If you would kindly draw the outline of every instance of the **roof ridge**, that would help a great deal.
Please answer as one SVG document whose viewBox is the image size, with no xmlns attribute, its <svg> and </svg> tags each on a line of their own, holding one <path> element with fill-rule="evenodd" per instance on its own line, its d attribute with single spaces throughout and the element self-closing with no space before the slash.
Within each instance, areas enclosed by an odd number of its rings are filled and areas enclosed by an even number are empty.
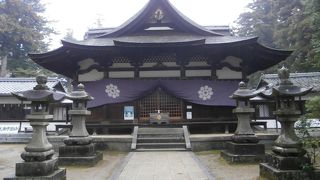
<svg viewBox="0 0 320 180">
<path fill-rule="evenodd" d="M 180 23 L 180 25 L 185 29 L 183 30 L 188 30 L 191 32 L 196 33 L 200 35 L 223 36 L 224 35 L 217 32 L 211 31 L 202 26 L 199 25 L 186 16 L 182 13 L 176 8 L 167 0 L 150 0 L 146 5 L 131 18 L 126 21 L 122 24 L 113 30 L 104 34 L 100 35 L 94 38 L 118 37 L 120 37 L 133 30 L 137 30 L 137 29 L 141 28 L 143 20 L 149 15 L 150 15 L 150 12 L 157 8 L 157 6 L 161 7 L 169 11 L 168 16 L 172 16 L 177 19 Z M 164 16 L 162 13 L 161 19 L 159 21 L 161 22 L 161 20 Z"/>
<path fill-rule="evenodd" d="M 36 82 L 36 78 L 34 77 L 4 77 L 6 78 L 0 77 L 0 82 Z M 54 77 L 48 77 L 47 80 L 48 81 L 52 82 L 53 80 L 53 82 L 57 81 L 61 81 L 61 79 Z"/>
<path fill-rule="evenodd" d="M 290 73 L 290 77 L 302 77 L 306 76 L 307 77 L 316 76 L 320 76 L 320 72 L 305 72 L 303 73 Z M 266 77 L 271 77 L 269 78 L 276 76 L 278 76 L 278 74 L 264 74 L 261 76 Z"/>
</svg>

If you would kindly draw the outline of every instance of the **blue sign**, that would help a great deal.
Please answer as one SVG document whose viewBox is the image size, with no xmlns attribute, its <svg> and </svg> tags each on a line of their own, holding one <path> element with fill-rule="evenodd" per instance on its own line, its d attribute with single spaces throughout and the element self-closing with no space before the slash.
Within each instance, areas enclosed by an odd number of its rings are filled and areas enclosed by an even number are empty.
<svg viewBox="0 0 320 180">
<path fill-rule="evenodd" d="M 124 109 L 124 120 L 134 120 L 134 106 L 125 106 Z"/>
</svg>

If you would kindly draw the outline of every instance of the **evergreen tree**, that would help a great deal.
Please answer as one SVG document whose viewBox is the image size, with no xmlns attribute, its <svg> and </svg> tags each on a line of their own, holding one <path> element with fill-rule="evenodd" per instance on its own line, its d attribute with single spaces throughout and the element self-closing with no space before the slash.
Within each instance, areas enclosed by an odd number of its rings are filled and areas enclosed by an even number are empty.
<svg viewBox="0 0 320 180">
<path fill-rule="evenodd" d="M 313 65 L 317 68 L 320 69 L 320 1 L 318 0 L 314 0 L 313 5 L 314 25 L 315 29 L 315 31 L 312 37 L 312 42 L 314 53 Z"/>
<path fill-rule="evenodd" d="M 35 71 L 40 70 L 38 66 L 27 58 L 27 53 L 32 52 L 37 52 L 46 51 L 49 43 L 44 40 L 52 33 L 54 33 L 53 29 L 48 26 L 48 21 L 41 15 L 45 10 L 44 5 L 40 3 L 40 0 L 0 0 L 0 58 L 1 62 L 6 64 L 6 60 L 8 60 L 8 69 L 14 72 L 19 68 L 25 70 Z M 3 65 L 1 75 L 4 75 L 6 73 L 2 72 L 6 69 Z"/>
<path fill-rule="evenodd" d="M 272 11 L 272 0 L 256 0 L 252 3 L 248 4 L 249 12 L 246 12 L 240 15 L 238 19 L 236 20 L 237 26 L 233 30 L 235 34 L 235 35 L 242 36 L 258 36 L 259 38 L 259 42 L 269 47 L 271 47 L 275 48 L 277 46 L 274 44 L 273 37 L 275 23 L 275 19 L 274 15 Z"/>
<path fill-rule="evenodd" d="M 67 31 L 64 38 L 63 39 L 65 40 L 72 41 L 76 40 L 73 35 L 73 30 L 71 29 L 67 29 Z"/>
<path fill-rule="evenodd" d="M 314 14 L 315 16 L 314 5 L 318 0 L 255 0 L 250 4 L 248 5 L 249 11 L 240 15 L 240 16 L 236 22 L 238 25 L 235 31 L 236 34 L 242 36 L 250 36 L 254 35 L 259 37 L 259 42 L 269 47 L 274 48 L 295 50 L 290 57 L 279 65 L 270 68 L 264 71 L 264 73 L 274 73 L 279 66 L 284 65 L 290 68 L 291 72 L 298 72 L 319 71 L 319 67 L 314 67 L 314 49 L 311 42 L 313 38 L 316 45 L 318 44 L 314 35 L 315 31 L 320 28 L 318 24 L 316 28 L 314 21 Z M 252 75 L 252 79 L 258 79 L 261 72 Z"/>
</svg>

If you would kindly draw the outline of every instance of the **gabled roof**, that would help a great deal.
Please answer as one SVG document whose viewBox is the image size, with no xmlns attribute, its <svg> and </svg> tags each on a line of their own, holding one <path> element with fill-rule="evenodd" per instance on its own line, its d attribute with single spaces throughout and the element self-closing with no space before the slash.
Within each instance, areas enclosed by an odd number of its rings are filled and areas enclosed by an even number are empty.
<svg viewBox="0 0 320 180">
<path fill-rule="evenodd" d="M 11 93 L 14 92 L 25 91 L 33 89 L 37 84 L 36 79 L 34 78 L 0 78 L 0 96 L 11 96 Z M 59 91 L 66 92 L 62 84 L 60 79 L 56 78 L 48 78 L 47 81 L 46 85 L 51 89 L 55 89 Z"/>
<path fill-rule="evenodd" d="M 294 85 L 304 88 L 306 88 L 313 87 L 312 91 L 315 92 L 320 92 L 320 72 L 310 72 L 308 73 L 290 73 L 290 79 Z M 257 89 L 270 84 L 275 85 L 279 84 L 279 81 L 278 74 L 266 74 L 262 75 Z"/>
<path fill-rule="evenodd" d="M 112 61 L 112 58 L 124 56 L 131 56 L 129 60 L 140 59 L 144 59 L 150 56 L 156 56 L 162 53 L 177 53 L 185 52 L 191 56 L 199 54 L 210 58 L 219 57 L 223 57 L 227 55 L 238 57 L 244 60 L 243 65 L 246 66 L 246 74 L 250 74 L 254 72 L 268 68 L 286 59 L 293 51 L 272 49 L 261 45 L 258 41 L 258 37 L 235 37 L 226 32 L 229 27 L 213 26 L 208 28 L 200 26 L 186 17 L 180 12 L 167 0 L 149 0 L 148 4 L 134 16 L 122 25 L 116 28 L 103 28 L 92 31 L 88 34 L 86 39 L 79 41 L 70 41 L 62 40 L 62 47 L 52 51 L 40 54 L 29 54 L 30 58 L 43 67 L 57 73 L 74 79 L 79 69 L 78 62 L 87 58 L 93 58 L 102 66 L 111 64 L 107 61 Z"/>
<path fill-rule="evenodd" d="M 191 33 L 196 35 L 213 36 L 211 35 L 217 36 L 221 36 L 221 34 L 208 30 L 197 24 L 185 16 L 180 12 L 167 0 L 150 0 L 148 4 L 140 11 L 130 19 L 121 25 L 117 28 L 103 35 L 99 36 L 99 38 L 113 37 L 117 37 L 134 33 L 139 30 L 140 30 L 152 27 L 158 27 L 162 26 L 169 27 L 180 30 L 180 31 L 185 32 Z"/>
<path fill-rule="evenodd" d="M 97 28 L 89 29 L 85 34 L 84 39 L 90 39 L 107 34 L 115 30 L 117 28 L 113 28 L 110 27 L 106 28 Z M 207 30 L 227 36 L 230 36 L 231 34 L 231 30 L 229 26 L 227 25 L 216 25 L 214 26 L 203 26 L 203 28 L 207 29 Z M 166 27 L 162 27 L 161 31 L 162 30 L 165 30 Z M 156 30 L 156 28 L 153 29 Z M 159 29 L 160 31 L 160 26 Z"/>
</svg>

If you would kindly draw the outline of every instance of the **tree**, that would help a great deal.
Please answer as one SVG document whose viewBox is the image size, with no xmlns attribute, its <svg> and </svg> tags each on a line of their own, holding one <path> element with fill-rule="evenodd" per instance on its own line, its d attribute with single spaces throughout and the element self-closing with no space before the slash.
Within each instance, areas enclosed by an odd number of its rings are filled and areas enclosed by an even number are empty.
<svg viewBox="0 0 320 180">
<path fill-rule="evenodd" d="M 67 29 L 67 31 L 63 39 L 66 40 L 72 41 L 76 40 L 73 35 L 73 30 L 71 29 Z"/>
<path fill-rule="evenodd" d="M 235 30 L 235 34 L 242 36 L 259 36 L 259 42 L 271 48 L 288 49 L 295 50 L 290 57 L 277 66 L 272 67 L 264 71 L 264 73 L 274 73 L 279 66 L 285 65 L 293 72 L 304 72 L 317 71 L 320 69 L 313 65 L 314 63 L 314 50 L 311 42 L 315 31 L 320 28 L 315 26 L 314 21 L 314 16 L 315 12 L 313 7 L 317 0 L 254 0 L 253 3 L 248 5 L 249 11 L 240 15 L 240 16 L 236 22 L 238 24 Z M 252 75 L 252 79 L 259 79 L 261 71 Z"/>
<path fill-rule="evenodd" d="M 272 0 L 257 0 L 252 3 L 248 4 L 248 6 L 247 7 L 251 10 L 248 12 L 246 12 L 240 15 L 236 22 L 237 25 L 233 30 L 237 36 L 258 36 L 259 38 L 259 42 L 269 47 L 271 47 L 275 48 L 277 46 L 274 44 L 273 37 L 275 22 L 275 18 L 272 9 Z"/>
<path fill-rule="evenodd" d="M 314 55 L 313 64 L 316 68 L 320 69 L 320 1 L 316 0 L 314 0 L 313 5 L 314 24 L 313 24 L 315 28 L 315 31 L 312 37 L 312 43 L 314 50 Z"/>
<path fill-rule="evenodd" d="M 41 15 L 45 10 L 44 5 L 40 3 L 40 0 L 0 0 L 0 58 L 1 62 L 5 65 L 8 59 L 8 68 L 10 71 L 14 71 L 18 68 L 36 70 L 38 70 L 40 67 L 27 58 L 27 53 L 32 52 L 39 52 L 46 51 L 49 43 L 44 41 L 50 34 L 54 32 L 52 28 L 48 26 L 48 21 Z M 1 75 L 6 75 L 5 71 L 6 67 L 2 66 L 2 70 Z"/>
</svg>

